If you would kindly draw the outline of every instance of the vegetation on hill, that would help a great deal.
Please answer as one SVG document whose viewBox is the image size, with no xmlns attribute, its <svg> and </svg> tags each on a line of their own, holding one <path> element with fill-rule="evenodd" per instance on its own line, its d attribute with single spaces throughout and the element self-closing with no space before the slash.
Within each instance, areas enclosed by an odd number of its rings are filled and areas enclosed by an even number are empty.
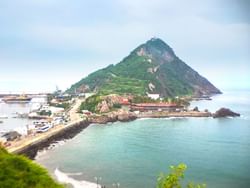
<svg viewBox="0 0 250 188">
<path fill-rule="evenodd" d="M 220 91 L 215 87 L 205 78 L 200 75 L 176 56 L 173 50 L 164 42 L 160 39 L 156 39 L 154 38 L 141 45 L 138 47 L 119 63 L 115 65 L 110 65 L 103 69 L 96 71 L 73 85 L 67 92 L 72 92 L 76 91 L 83 92 L 100 92 L 104 94 L 112 94 L 110 93 L 124 94 L 128 93 L 138 95 L 145 95 L 148 93 L 158 93 L 163 97 L 170 97 L 188 95 L 199 95 L 220 93 Z"/>
<path fill-rule="evenodd" d="M 63 188 L 64 186 L 56 182 L 51 178 L 46 170 L 37 164 L 23 156 L 20 156 L 8 153 L 4 148 L 0 147 L 0 187 L 5 188 Z"/>
<path fill-rule="evenodd" d="M 146 96 L 140 96 L 136 95 L 138 96 L 134 96 L 131 102 L 134 103 L 150 103 L 159 102 L 159 100 L 155 100 Z"/>
<path fill-rule="evenodd" d="M 80 109 L 79 109 L 80 111 L 85 110 L 87 110 L 94 113 L 98 113 L 99 112 L 96 108 L 96 107 L 102 100 L 100 95 L 92 95 L 92 96 L 88 98 L 80 105 Z"/>
<path fill-rule="evenodd" d="M 187 168 L 188 167 L 184 164 L 182 163 L 177 166 L 170 166 L 170 173 L 168 174 L 161 173 L 158 178 L 157 181 L 157 188 L 182 188 L 183 186 L 181 180 L 184 179 L 184 173 Z M 190 182 L 184 187 L 191 188 L 204 188 L 207 186 L 204 184 L 196 184 L 192 182 Z"/>
</svg>

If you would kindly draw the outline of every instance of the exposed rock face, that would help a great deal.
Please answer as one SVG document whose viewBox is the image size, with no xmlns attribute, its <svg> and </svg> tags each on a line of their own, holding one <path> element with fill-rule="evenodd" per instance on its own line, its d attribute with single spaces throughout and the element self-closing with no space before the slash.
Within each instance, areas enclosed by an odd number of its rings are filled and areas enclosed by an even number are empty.
<svg viewBox="0 0 250 188">
<path fill-rule="evenodd" d="M 102 101 L 96 106 L 96 110 L 101 113 L 106 113 L 108 112 L 113 108 L 114 104 L 118 104 L 122 101 L 124 97 L 114 94 L 110 94 L 112 95 L 102 96 Z"/>
<path fill-rule="evenodd" d="M 97 108 L 100 113 L 105 113 L 109 111 L 110 109 L 110 108 L 107 102 L 105 101 L 107 100 L 103 100 L 102 102 L 98 104 L 96 108 Z"/>
<path fill-rule="evenodd" d="M 236 113 L 227 108 L 221 108 L 213 114 L 214 119 L 215 118 L 226 117 L 236 117 L 241 115 L 238 113 Z"/>
</svg>

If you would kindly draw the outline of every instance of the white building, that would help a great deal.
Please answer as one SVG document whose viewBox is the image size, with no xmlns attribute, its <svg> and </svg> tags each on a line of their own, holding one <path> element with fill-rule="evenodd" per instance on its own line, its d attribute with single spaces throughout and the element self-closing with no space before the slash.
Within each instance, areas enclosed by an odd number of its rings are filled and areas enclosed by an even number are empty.
<svg viewBox="0 0 250 188">
<path fill-rule="evenodd" d="M 160 98 L 160 94 L 147 94 L 148 97 L 152 99 L 156 100 Z"/>
</svg>

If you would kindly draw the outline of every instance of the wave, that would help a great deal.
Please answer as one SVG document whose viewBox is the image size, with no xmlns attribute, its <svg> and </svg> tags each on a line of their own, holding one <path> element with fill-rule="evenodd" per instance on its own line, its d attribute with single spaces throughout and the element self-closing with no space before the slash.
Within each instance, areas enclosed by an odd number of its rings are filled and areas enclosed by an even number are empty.
<svg viewBox="0 0 250 188">
<path fill-rule="evenodd" d="M 250 116 L 240 115 L 242 116 L 238 117 L 237 118 L 245 120 L 250 120 Z"/>
<path fill-rule="evenodd" d="M 139 118 L 135 120 L 139 121 L 148 120 L 157 119 L 155 118 Z"/>
<path fill-rule="evenodd" d="M 166 117 L 162 119 L 167 120 L 184 120 L 189 118 L 193 118 L 191 117 Z"/>
<path fill-rule="evenodd" d="M 70 172 L 69 174 L 68 172 L 68 174 L 61 171 L 57 168 L 56 168 L 54 172 L 54 173 L 56 176 L 59 182 L 63 183 L 70 184 L 75 188 L 101 188 L 101 185 L 94 183 L 82 180 L 77 180 L 73 178 L 69 177 Z M 81 174 L 79 173 L 73 173 L 76 174 Z"/>
</svg>

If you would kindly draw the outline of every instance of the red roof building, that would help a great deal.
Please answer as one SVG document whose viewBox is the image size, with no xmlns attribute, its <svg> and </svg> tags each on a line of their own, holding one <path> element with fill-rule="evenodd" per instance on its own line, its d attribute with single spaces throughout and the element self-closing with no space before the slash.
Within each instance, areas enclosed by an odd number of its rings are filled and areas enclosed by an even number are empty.
<svg viewBox="0 0 250 188">
<path fill-rule="evenodd" d="M 130 105 L 129 99 L 127 98 L 122 98 L 121 102 L 119 103 L 122 105 Z"/>
<path fill-rule="evenodd" d="M 182 106 L 178 106 L 177 104 L 173 103 L 139 103 L 137 104 L 132 104 L 131 106 L 131 110 L 136 111 L 177 111 L 175 110 L 180 109 L 184 107 Z"/>
</svg>

